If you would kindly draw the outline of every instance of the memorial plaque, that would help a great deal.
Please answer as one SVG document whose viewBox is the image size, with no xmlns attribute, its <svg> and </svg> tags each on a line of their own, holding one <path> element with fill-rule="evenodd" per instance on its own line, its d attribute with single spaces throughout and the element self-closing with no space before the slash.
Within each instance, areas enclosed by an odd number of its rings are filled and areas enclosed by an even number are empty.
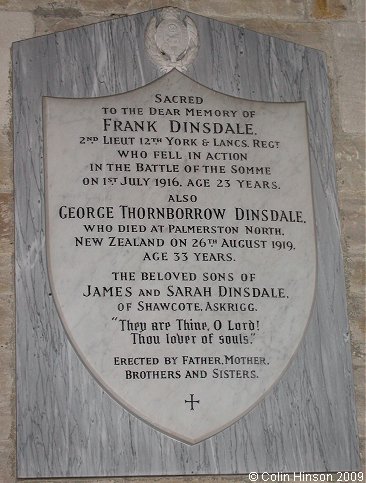
<svg viewBox="0 0 366 483">
<path fill-rule="evenodd" d="M 13 45 L 14 85 L 14 148 L 16 215 L 17 365 L 17 477 L 34 478 L 209 474 L 355 470 L 360 467 L 335 185 L 328 88 L 323 53 L 178 10 L 167 8 L 20 42 Z"/>
<path fill-rule="evenodd" d="M 305 107 L 304 103 L 290 104 L 251 102 L 211 91 L 175 70 L 156 81 L 131 93 L 99 99 L 46 99 L 44 109 L 46 176 L 48 267 L 55 301 L 69 337 L 86 366 L 108 392 L 127 408 L 157 428 L 185 442 L 195 443 L 216 433 L 239 418 L 263 397 L 286 369 L 303 336 L 309 317 L 314 295 L 316 266 L 315 241 Z"/>
</svg>

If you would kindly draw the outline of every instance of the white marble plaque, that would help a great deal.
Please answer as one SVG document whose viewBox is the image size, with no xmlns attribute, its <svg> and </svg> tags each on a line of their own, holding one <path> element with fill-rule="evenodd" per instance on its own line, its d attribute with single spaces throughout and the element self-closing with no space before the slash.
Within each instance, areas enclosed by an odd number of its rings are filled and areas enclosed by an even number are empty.
<svg viewBox="0 0 366 483">
<path fill-rule="evenodd" d="M 180 10 L 159 9 L 22 41 L 13 44 L 14 132 L 17 413 L 17 474 L 19 478 L 94 477 L 237 474 L 253 472 L 323 472 L 360 469 L 350 347 L 341 252 L 326 59 L 322 52 Z M 159 33 L 167 27 L 168 18 L 175 27 L 173 50 L 167 51 Z M 187 74 L 187 79 L 176 71 L 161 79 L 162 73 L 174 68 Z"/>
<path fill-rule="evenodd" d="M 47 261 L 53 297 L 69 338 L 83 362 L 102 387 L 127 409 L 157 429 L 185 443 L 195 444 L 226 428 L 257 404 L 279 379 L 288 366 L 303 337 L 313 304 L 316 273 L 316 256 L 305 103 L 268 103 L 249 101 L 215 92 L 195 82 L 177 71 L 172 72 L 142 88 L 120 95 L 88 99 L 44 98 L 44 113 L 47 219 L 46 223 Z"/>
</svg>

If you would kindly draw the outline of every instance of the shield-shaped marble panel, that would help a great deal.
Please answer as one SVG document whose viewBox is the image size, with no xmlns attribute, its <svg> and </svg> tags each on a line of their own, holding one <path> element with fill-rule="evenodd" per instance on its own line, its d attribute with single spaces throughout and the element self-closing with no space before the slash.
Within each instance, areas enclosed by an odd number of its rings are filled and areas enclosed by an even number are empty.
<svg viewBox="0 0 366 483">
<path fill-rule="evenodd" d="M 174 70 L 158 80 L 139 89 L 115 96 L 85 99 L 44 98 L 43 120 L 45 137 L 47 228 L 47 261 L 53 296 L 66 332 L 80 358 L 102 387 L 124 407 L 151 425 L 172 437 L 189 444 L 200 442 L 227 427 L 256 405 L 273 387 L 287 368 L 303 337 L 313 304 L 316 273 L 316 252 L 305 104 L 255 102 L 214 92 Z"/>
</svg>

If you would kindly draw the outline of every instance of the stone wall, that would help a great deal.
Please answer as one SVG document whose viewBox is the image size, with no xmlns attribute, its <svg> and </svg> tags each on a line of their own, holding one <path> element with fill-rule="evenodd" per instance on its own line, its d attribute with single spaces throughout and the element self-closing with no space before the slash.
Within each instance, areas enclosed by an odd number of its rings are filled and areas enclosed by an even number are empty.
<svg viewBox="0 0 366 483">
<path fill-rule="evenodd" d="M 0 0 L 0 368 L 0 482 L 16 482 L 15 449 L 15 327 L 14 304 L 14 245 L 11 98 L 11 43 L 15 41 L 169 5 L 309 46 L 326 52 L 331 93 L 334 142 L 342 228 L 342 239 L 345 264 L 349 317 L 350 321 L 355 387 L 362 461 L 365 463 L 365 304 L 365 270 L 364 259 L 365 237 L 364 211 L 365 203 L 364 88 L 364 44 L 364 0 L 173 0 L 169 2 L 162 0 L 60 0 L 56 1 L 38 0 Z M 241 477 L 168 477 L 164 478 L 130 478 L 95 480 L 107 482 L 116 481 L 183 482 L 210 481 L 247 481 Z"/>
</svg>

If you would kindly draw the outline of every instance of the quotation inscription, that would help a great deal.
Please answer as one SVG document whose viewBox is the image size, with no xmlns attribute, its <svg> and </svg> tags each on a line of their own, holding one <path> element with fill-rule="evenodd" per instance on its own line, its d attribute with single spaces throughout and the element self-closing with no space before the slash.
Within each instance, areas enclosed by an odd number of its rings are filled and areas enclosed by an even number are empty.
<svg viewBox="0 0 366 483">
<path fill-rule="evenodd" d="M 172 72 L 144 88 L 121 95 L 87 100 L 45 99 L 44 110 L 46 169 L 48 263 L 54 298 L 67 333 L 83 361 L 107 391 L 127 408 L 159 429 L 186 442 L 195 443 L 227 427 L 262 398 L 283 373 L 302 338 L 311 311 L 315 282 L 315 242 L 304 104 L 270 104 L 246 101 L 209 90 L 176 71 Z"/>
</svg>

